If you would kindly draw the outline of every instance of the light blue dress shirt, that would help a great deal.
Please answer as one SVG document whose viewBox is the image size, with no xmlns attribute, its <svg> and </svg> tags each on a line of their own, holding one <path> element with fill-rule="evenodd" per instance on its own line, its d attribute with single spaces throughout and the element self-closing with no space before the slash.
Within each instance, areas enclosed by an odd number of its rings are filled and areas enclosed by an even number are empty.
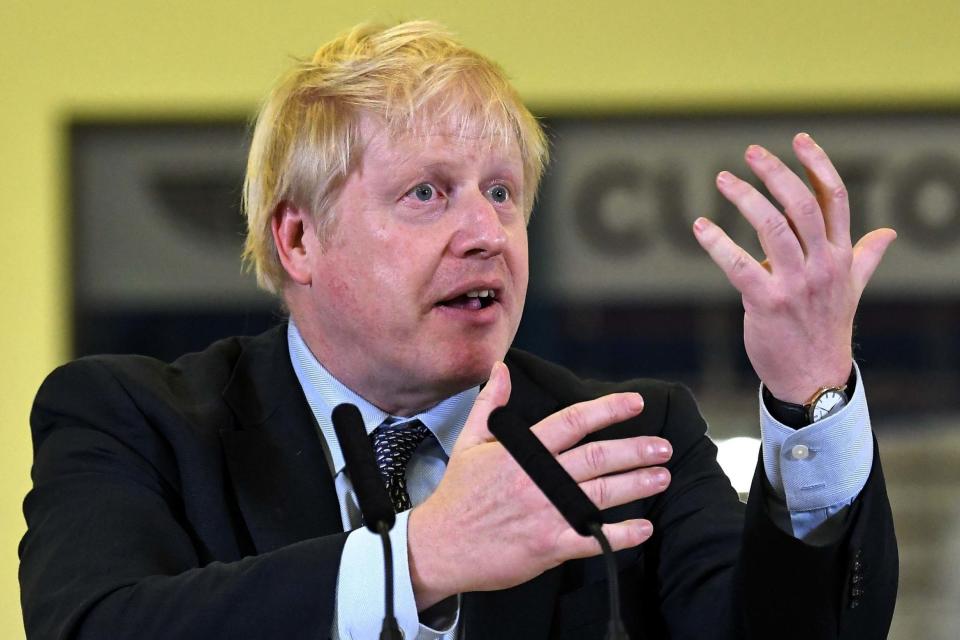
<svg viewBox="0 0 960 640">
<path fill-rule="evenodd" d="M 333 408 L 344 401 L 358 406 L 368 435 L 391 416 L 362 398 L 331 375 L 314 357 L 291 319 L 288 328 L 288 343 L 292 365 L 320 430 L 339 502 L 343 528 L 350 533 L 343 550 L 338 578 L 333 638 L 342 640 L 378 638 L 384 614 L 384 580 L 382 543 L 379 537 L 362 526 L 362 518 L 331 420 Z M 414 420 L 420 420 L 436 438 L 426 438 L 411 459 L 407 467 L 408 493 L 414 506 L 426 500 L 441 480 L 450 454 L 478 394 L 480 387 L 474 387 L 448 398 L 429 410 L 413 417 L 398 420 L 399 425 Z M 409 573 L 407 546 L 407 521 L 410 511 L 399 513 L 390 535 L 393 555 L 395 615 L 405 638 L 424 640 L 454 640 L 459 616 L 459 598 L 433 622 L 438 628 L 420 623 Z"/>
<path fill-rule="evenodd" d="M 774 492 L 770 505 L 772 517 L 783 530 L 810 542 L 826 541 L 843 529 L 845 512 L 865 484 L 872 464 L 872 437 L 863 386 L 857 370 L 857 388 L 847 408 L 813 425 L 796 430 L 774 421 L 760 400 L 760 416 L 764 468 Z M 332 408 L 345 401 L 358 406 L 368 434 L 390 417 L 337 380 L 316 360 L 291 319 L 288 326 L 288 344 L 292 365 L 320 430 L 339 501 L 344 531 L 350 531 L 343 551 L 338 577 L 333 637 L 340 640 L 378 638 L 384 613 L 382 541 L 362 526 L 362 519 L 331 421 Z M 414 507 L 427 499 L 442 478 L 449 456 L 479 392 L 478 386 L 450 397 L 427 411 L 399 422 L 420 420 L 436 437 L 426 439 L 411 459 L 407 469 L 408 491 Z M 408 565 L 407 512 L 399 513 L 391 535 L 394 565 L 395 614 L 405 638 L 421 640 L 455 640 L 459 616 L 459 599 L 435 621 L 420 621 L 416 607 Z"/>
<path fill-rule="evenodd" d="M 759 403 L 763 461 L 766 475 L 775 494 L 768 504 L 771 517 L 780 528 L 809 543 L 822 544 L 832 542 L 844 529 L 846 511 L 867 481 L 872 467 L 873 453 L 873 440 L 864 386 L 856 363 L 856 387 L 848 405 L 837 413 L 808 426 L 796 430 L 778 422 L 769 413 L 761 395 Z"/>
</svg>

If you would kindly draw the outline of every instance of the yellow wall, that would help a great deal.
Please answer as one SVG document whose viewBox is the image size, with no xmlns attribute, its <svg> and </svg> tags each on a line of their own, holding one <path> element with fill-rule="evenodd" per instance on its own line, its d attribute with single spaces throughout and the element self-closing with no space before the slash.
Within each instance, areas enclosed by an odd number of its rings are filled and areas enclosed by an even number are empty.
<svg viewBox="0 0 960 640">
<path fill-rule="evenodd" d="M 74 114 L 219 115 L 249 112 L 291 55 L 305 55 L 337 31 L 362 20 L 432 17 L 447 23 L 468 43 L 500 61 L 536 110 L 739 108 L 960 105 L 959 42 L 960 4 L 952 0 L 931 0 L 909 10 L 904 2 L 844 2 L 836 0 L 725 2 L 562 1 L 488 0 L 482 2 L 357 0 L 268 2 L 248 0 L 206 0 L 54 2 L 47 0 L 1 0 L 0 5 L 0 213 L 8 226 L 0 239 L 0 413 L 4 445 L 0 477 L 0 637 L 22 637 L 16 576 L 16 546 L 24 527 L 19 504 L 29 484 L 30 445 L 26 421 L 32 396 L 45 373 L 67 357 L 67 290 L 64 126 Z"/>
</svg>

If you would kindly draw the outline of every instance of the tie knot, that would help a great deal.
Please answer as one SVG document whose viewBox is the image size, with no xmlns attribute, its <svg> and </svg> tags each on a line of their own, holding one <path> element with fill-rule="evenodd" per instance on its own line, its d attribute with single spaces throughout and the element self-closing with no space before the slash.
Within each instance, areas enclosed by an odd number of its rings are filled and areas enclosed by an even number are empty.
<svg viewBox="0 0 960 640">
<path fill-rule="evenodd" d="M 406 467 L 413 453 L 430 432 L 421 422 L 419 420 L 397 425 L 385 423 L 376 428 L 371 435 L 378 465 L 396 512 L 401 512 L 411 507 L 410 499 L 406 488 Z"/>
</svg>

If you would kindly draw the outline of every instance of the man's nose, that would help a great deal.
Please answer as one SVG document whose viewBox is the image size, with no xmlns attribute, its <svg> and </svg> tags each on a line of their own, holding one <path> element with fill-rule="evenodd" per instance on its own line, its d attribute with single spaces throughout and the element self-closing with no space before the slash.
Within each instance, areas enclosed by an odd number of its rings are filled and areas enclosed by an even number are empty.
<svg viewBox="0 0 960 640">
<path fill-rule="evenodd" d="M 476 256 L 483 257 L 491 257 L 502 253 L 507 243 L 507 233 L 500 213 L 495 206 L 480 190 L 463 195 L 464 199 L 461 203 L 462 208 L 457 217 L 458 225 L 451 242 L 451 248 L 455 255 L 462 257 Z"/>
</svg>

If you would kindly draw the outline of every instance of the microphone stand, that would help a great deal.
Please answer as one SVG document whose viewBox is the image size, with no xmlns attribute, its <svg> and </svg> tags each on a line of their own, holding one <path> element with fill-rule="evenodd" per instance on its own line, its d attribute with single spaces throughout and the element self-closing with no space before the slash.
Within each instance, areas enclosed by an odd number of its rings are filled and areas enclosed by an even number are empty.
<svg viewBox="0 0 960 640">
<path fill-rule="evenodd" d="M 394 590 L 392 549 L 389 533 L 395 522 L 394 508 L 381 478 L 374 451 L 366 432 L 361 414 L 355 405 L 344 403 L 334 408 L 331 417 L 335 431 L 366 527 L 372 532 L 380 536 L 384 552 L 385 600 L 385 613 L 379 640 L 404 640 L 395 616 L 394 605 Z"/>
<path fill-rule="evenodd" d="M 620 609 L 619 586 L 614 553 L 599 523 L 594 522 L 589 524 L 590 533 L 598 540 L 602 550 L 607 573 L 609 605 L 610 609 L 607 635 L 606 640 L 629 640 L 629 636 L 623 624 Z"/>
<path fill-rule="evenodd" d="M 390 526 L 381 519 L 377 524 L 377 530 L 382 540 L 384 555 L 385 585 L 385 614 L 379 640 L 403 640 L 394 612 L 394 577 L 392 554 L 392 547 L 389 535 Z"/>
<path fill-rule="evenodd" d="M 618 577 L 614 555 L 608 540 L 602 531 L 602 516 L 600 512 L 579 486 L 522 420 L 503 406 L 494 410 L 488 418 L 488 427 L 491 432 L 579 535 L 596 538 L 601 546 L 605 563 L 609 590 L 610 618 L 606 640 L 630 640 L 622 620 L 620 610 Z"/>
</svg>

